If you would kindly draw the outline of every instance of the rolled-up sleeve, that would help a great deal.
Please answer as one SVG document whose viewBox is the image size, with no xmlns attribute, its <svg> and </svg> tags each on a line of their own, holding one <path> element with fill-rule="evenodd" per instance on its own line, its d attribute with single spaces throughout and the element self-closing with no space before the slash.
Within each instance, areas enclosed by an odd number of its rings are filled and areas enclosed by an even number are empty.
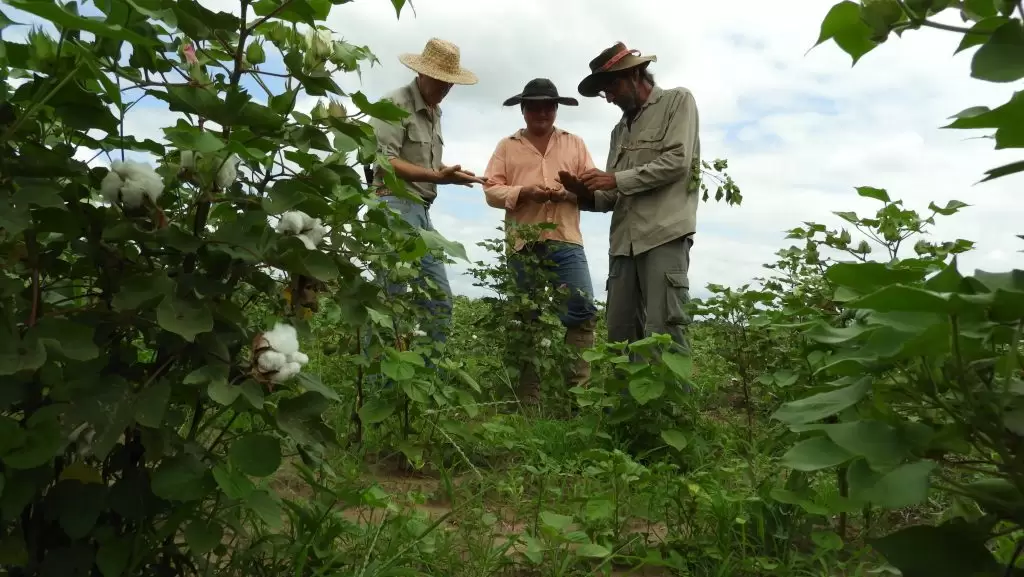
<svg viewBox="0 0 1024 577">
<path fill-rule="evenodd" d="M 514 210 L 518 202 L 519 195 L 523 187 L 518 185 L 512 186 L 507 184 L 506 167 L 506 140 L 502 139 L 496 147 L 485 170 L 485 179 L 495 184 L 484 185 L 483 189 L 487 204 L 494 208 Z"/>
<path fill-rule="evenodd" d="M 616 173 L 617 191 L 624 195 L 635 195 L 660 187 L 685 177 L 691 169 L 691 160 L 694 154 L 694 149 L 698 127 L 698 113 L 694 97 L 691 93 L 685 93 L 669 113 L 665 137 L 662 143 L 663 151 L 657 158 L 645 164 Z"/>
<path fill-rule="evenodd" d="M 406 128 L 405 121 L 393 122 L 386 121 L 376 118 L 372 118 L 370 124 L 374 130 L 377 140 L 377 153 L 389 159 L 399 158 L 404 140 Z"/>
</svg>

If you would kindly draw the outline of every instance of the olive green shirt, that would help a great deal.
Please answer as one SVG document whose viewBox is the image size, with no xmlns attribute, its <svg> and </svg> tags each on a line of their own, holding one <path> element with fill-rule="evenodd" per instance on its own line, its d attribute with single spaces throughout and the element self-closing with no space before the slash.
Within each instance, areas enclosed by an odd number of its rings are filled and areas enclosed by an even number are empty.
<svg viewBox="0 0 1024 577">
<path fill-rule="evenodd" d="M 440 170 L 442 166 L 442 152 L 444 143 L 441 128 L 441 111 L 439 107 L 431 108 L 425 103 L 414 78 L 412 82 L 385 95 L 382 99 L 387 99 L 410 114 L 397 123 L 389 122 L 374 118 L 369 122 L 376 134 L 378 145 L 378 153 L 390 159 L 397 158 L 428 169 Z M 437 184 L 428 182 L 405 182 L 408 191 L 417 194 L 429 204 L 437 197 Z M 375 177 L 375 185 L 382 186 L 380 174 Z"/>
<path fill-rule="evenodd" d="M 617 185 L 615 189 L 595 192 L 594 203 L 581 202 L 580 209 L 598 212 L 613 211 L 610 230 L 610 256 L 626 256 L 643 253 L 667 242 L 695 232 L 699 193 L 692 180 L 700 174 L 700 149 L 698 109 L 691 91 L 685 88 L 664 89 L 655 86 L 630 126 L 624 116 L 612 131 L 606 171 L 615 173 Z"/>
</svg>

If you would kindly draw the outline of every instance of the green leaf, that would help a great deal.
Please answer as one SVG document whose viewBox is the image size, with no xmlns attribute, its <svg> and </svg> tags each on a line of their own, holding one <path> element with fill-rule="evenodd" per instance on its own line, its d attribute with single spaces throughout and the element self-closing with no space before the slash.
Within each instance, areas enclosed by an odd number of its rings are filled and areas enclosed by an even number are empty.
<svg viewBox="0 0 1024 577">
<path fill-rule="evenodd" d="M 330 404 L 328 399 L 319 393 L 312 391 L 307 391 L 294 398 L 282 399 L 278 404 L 276 419 L 278 427 L 300 444 L 313 445 L 320 445 L 336 442 L 335 432 L 323 422 L 322 415 L 328 408 Z"/>
<path fill-rule="evenodd" d="M 683 355 L 669 351 L 662 354 L 661 357 L 665 365 L 677 376 L 684 380 L 688 380 L 692 375 L 692 357 Z"/>
<path fill-rule="evenodd" d="M 663 382 L 644 378 L 630 380 L 629 385 L 629 391 L 638 404 L 643 405 L 662 396 L 666 387 Z"/>
<path fill-rule="evenodd" d="M 941 313 L 950 311 L 951 306 L 948 299 L 937 293 L 914 287 L 899 285 L 889 285 L 863 297 L 852 300 L 847 303 L 847 307 L 853 309 L 867 309 L 884 312 L 918 312 Z"/>
<path fill-rule="evenodd" d="M 190 454 L 183 453 L 166 459 L 159 464 L 153 472 L 151 484 L 153 494 L 162 499 L 183 502 L 200 500 L 212 489 L 212 478 L 207 467 L 196 457 Z"/>
<path fill-rule="evenodd" d="M 134 535 L 113 538 L 101 543 L 96 555 L 96 564 L 103 577 L 120 577 L 128 567 L 131 560 Z"/>
<path fill-rule="evenodd" d="M 679 451 L 683 451 L 689 443 L 685 435 L 681 432 L 677 430 L 662 430 L 661 435 L 662 439 L 670 446 Z"/>
<path fill-rule="evenodd" d="M 284 525 L 281 507 L 278 501 L 269 493 L 263 490 L 257 490 L 249 494 L 245 501 L 246 506 L 264 521 L 271 530 L 280 530 Z"/>
<path fill-rule="evenodd" d="M 83 30 L 99 36 L 125 41 L 140 47 L 150 47 L 158 44 L 159 40 L 155 37 L 148 37 L 142 36 L 117 24 L 108 24 L 96 18 L 79 16 L 53 2 L 42 0 L 8 0 L 7 5 L 38 16 L 68 30 Z"/>
<path fill-rule="evenodd" d="M 570 527 L 573 521 L 572 517 L 555 513 L 550 511 L 543 511 L 539 513 L 539 518 L 542 524 L 559 532 L 563 532 Z"/>
<path fill-rule="evenodd" d="M 220 542 L 223 536 L 223 527 L 215 521 L 192 520 L 184 529 L 184 534 L 186 542 L 193 553 L 197 555 L 205 555 L 214 549 Z"/>
<path fill-rule="evenodd" d="M 854 456 L 826 437 L 819 436 L 801 441 L 784 454 L 781 460 L 781 465 L 795 470 L 808 472 L 832 467 L 844 463 Z"/>
<path fill-rule="evenodd" d="M 38 413 L 27 421 L 24 442 L 6 454 L 3 458 L 3 464 L 12 469 L 33 469 L 48 463 L 61 453 L 67 444 L 67 438 L 62 432 L 57 415 L 52 412 Z"/>
<path fill-rule="evenodd" d="M 410 113 L 385 98 L 372 104 L 362 92 L 357 91 L 351 95 L 351 100 L 361 112 L 375 118 L 390 122 L 399 121 L 405 118 Z"/>
<path fill-rule="evenodd" d="M 331 281 L 337 278 L 339 274 L 338 266 L 332 257 L 320 251 L 314 250 L 305 252 L 302 257 L 302 263 L 306 273 L 318 280 L 325 282 Z"/>
<path fill-rule="evenodd" d="M 853 384 L 842 388 L 820 393 L 801 399 L 784 404 L 772 414 L 772 418 L 791 425 L 806 424 L 834 415 L 860 401 L 871 389 L 872 381 L 870 377 L 863 377 Z"/>
<path fill-rule="evenodd" d="M 1011 21 L 1007 18 L 1002 16 L 989 17 L 977 22 L 971 27 L 969 32 L 965 33 L 958 47 L 953 53 L 956 54 L 971 47 L 982 44 L 991 37 L 991 34 L 1005 23 Z"/>
<path fill-rule="evenodd" d="M 231 444 L 228 454 L 231 464 L 246 474 L 257 477 L 265 477 L 275 473 L 280 466 L 282 459 L 280 441 L 275 437 L 264 434 L 254 434 L 241 437 Z"/>
<path fill-rule="evenodd" d="M 826 277 L 839 286 L 851 288 L 860 293 L 867 293 L 889 285 L 904 283 L 912 283 L 922 280 L 925 275 L 924 271 L 901 268 L 896 268 L 880 262 L 860 262 L 856 263 L 835 263 L 826 270 Z"/>
<path fill-rule="evenodd" d="M 931 473 L 937 466 L 935 462 L 928 460 L 923 460 L 903 465 L 881 477 L 868 493 L 870 500 L 878 506 L 891 509 L 898 509 L 918 505 L 927 501 L 930 488 L 929 478 Z"/>
<path fill-rule="evenodd" d="M 321 379 L 316 375 L 305 372 L 301 372 L 296 376 L 296 381 L 305 389 L 309 391 L 314 391 L 322 395 L 331 400 L 340 402 L 341 398 L 336 391 L 322 383 Z"/>
<path fill-rule="evenodd" d="M 895 428 L 883 422 L 870 420 L 862 420 L 853 422 L 833 424 L 821 426 L 831 440 L 849 453 L 865 457 L 871 464 L 881 466 L 889 466 L 897 464 L 909 455 L 909 447 L 904 444 L 900 436 Z"/>
<path fill-rule="evenodd" d="M 393 414 L 396 408 L 395 403 L 381 399 L 372 399 L 361 408 L 358 412 L 360 420 L 364 425 L 382 422 Z"/>
<path fill-rule="evenodd" d="M 870 539 L 869 544 L 886 558 L 889 563 L 901 571 L 902 577 L 962 577 L 970 575 L 996 575 L 1002 573 L 1002 568 L 985 545 L 990 535 L 983 527 L 970 525 L 961 518 L 956 518 L 938 526 L 916 525 L 905 528 L 877 539 Z"/>
<path fill-rule="evenodd" d="M 391 1 L 396 13 L 396 18 L 400 18 L 400 16 L 402 9 L 406 3 L 406 0 L 391 0 Z"/>
<path fill-rule="evenodd" d="M 1001 25 L 993 32 L 991 36 L 975 53 L 971 63 L 971 77 L 992 82 L 1005 83 L 1017 81 L 1024 77 L 1024 22 L 1014 19 Z"/>
<path fill-rule="evenodd" d="M 51 349 L 69 359 L 80 361 L 88 361 L 98 357 L 100 351 L 94 341 L 94 330 L 92 326 L 76 323 L 69 320 L 60 318 L 48 317 L 40 320 L 34 331 L 35 336 Z"/>
<path fill-rule="evenodd" d="M 225 495 L 230 499 L 238 500 L 244 499 L 248 496 L 255 490 L 255 486 L 251 480 L 241 471 L 221 465 L 216 465 L 212 470 L 212 474 L 217 484 Z"/>
<path fill-rule="evenodd" d="M 153 428 L 160 428 L 170 400 L 171 390 L 170 382 L 160 381 L 140 391 L 136 399 L 135 412 L 135 420 L 142 426 Z"/>
<path fill-rule="evenodd" d="M 207 388 L 207 394 L 212 400 L 223 406 L 229 406 L 233 404 L 243 392 L 240 386 L 230 384 L 227 379 L 221 378 L 217 378 L 209 381 Z"/>
<path fill-rule="evenodd" d="M 891 202 L 888 192 L 882 189 L 866 186 L 856 187 L 859 196 L 863 197 L 872 198 L 887 203 Z"/>
<path fill-rule="evenodd" d="M 611 551 L 604 546 L 594 543 L 586 543 L 578 548 L 576 551 L 577 556 L 592 558 L 604 558 L 611 555 Z"/>
<path fill-rule="evenodd" d="M 224 142 L 217 136 L 208 130 L 201 129 L 197 127 L 185 126 L 169 128 L 163 129 L 168 141 L 179 149 L 186 150 L 190 150 L 206 154 L 217 152 L 225 147 Z"/>
<path fill-rule="evenodd" d="M 1019 161 L 986 171 L 986 177 L 979 182 L 985 182 L 1020 172 L 1024 172 L 1024 161 Z"/>
<path fill-rule="evenodd" d="M 189 342 L 194 342 L 195 337 L 199 334 L 211 331 L 214 325 L 212 314 L 207 306 L 200 302 L 184 300 L 173 295 L 167 295 L 157 309 L 157 321 L 161 328 L 179 335 Z"/>
<path fill-rule="evenodd" d="M 450 256 L 470 262 L 467 255 L 465 248 L 461 243 L 449 240 L 444 237 L 438 232 L 434 230 L 419 230 L 420 235 L 430 250 L 440 249 Z"/>
<path fill-rule="evenodd" d="M 848 0 L 844 0 L 834 5 L 829 11 L 821 23 L 819 36 L 814 46 L 817 46 L 826 41 L 831 39 L 843 50 L 852 57 L 852 64 L 856 64 L 863 56 L 875 48 L 877 44 L 872 39 L 872 30 L 861 18 L 861 8 L 859 4 Z"/>
</svg>

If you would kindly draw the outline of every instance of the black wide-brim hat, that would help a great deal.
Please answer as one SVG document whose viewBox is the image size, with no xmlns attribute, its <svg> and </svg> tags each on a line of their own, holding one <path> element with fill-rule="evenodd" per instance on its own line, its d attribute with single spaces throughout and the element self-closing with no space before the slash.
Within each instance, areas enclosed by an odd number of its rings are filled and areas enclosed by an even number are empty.
<svg viewBox="0 0 1024 577">
<path fill-rule="evenodd" d="M 570 106 L 578 106 L 578 100 L 571 97 L 560 96 L 556 87 L 553 82 L 545 78 L 535 78 L 527 83 L 522 92 L 505 100 L 503 106 L 511 106 L 519 104 L 523 102 L 538 101 L 554 101 L 560 104 Z"/>
</svg>

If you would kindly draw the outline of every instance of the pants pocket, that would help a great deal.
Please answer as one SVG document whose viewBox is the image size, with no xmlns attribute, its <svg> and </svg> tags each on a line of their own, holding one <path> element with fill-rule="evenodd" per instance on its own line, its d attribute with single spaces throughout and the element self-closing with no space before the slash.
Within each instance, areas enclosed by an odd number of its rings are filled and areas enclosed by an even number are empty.
<svg viewBox="0 0 1024 577">
<path fill-rule="evenodd" d="M 667 272 L 666 275 L 666 324 L 671 325 L 685 325 L 690 324 L 691 318 L 688 311 L 689 297 L 688 290 L 689 286 L 688 277 L 685 272 Z"/>
</svg>

